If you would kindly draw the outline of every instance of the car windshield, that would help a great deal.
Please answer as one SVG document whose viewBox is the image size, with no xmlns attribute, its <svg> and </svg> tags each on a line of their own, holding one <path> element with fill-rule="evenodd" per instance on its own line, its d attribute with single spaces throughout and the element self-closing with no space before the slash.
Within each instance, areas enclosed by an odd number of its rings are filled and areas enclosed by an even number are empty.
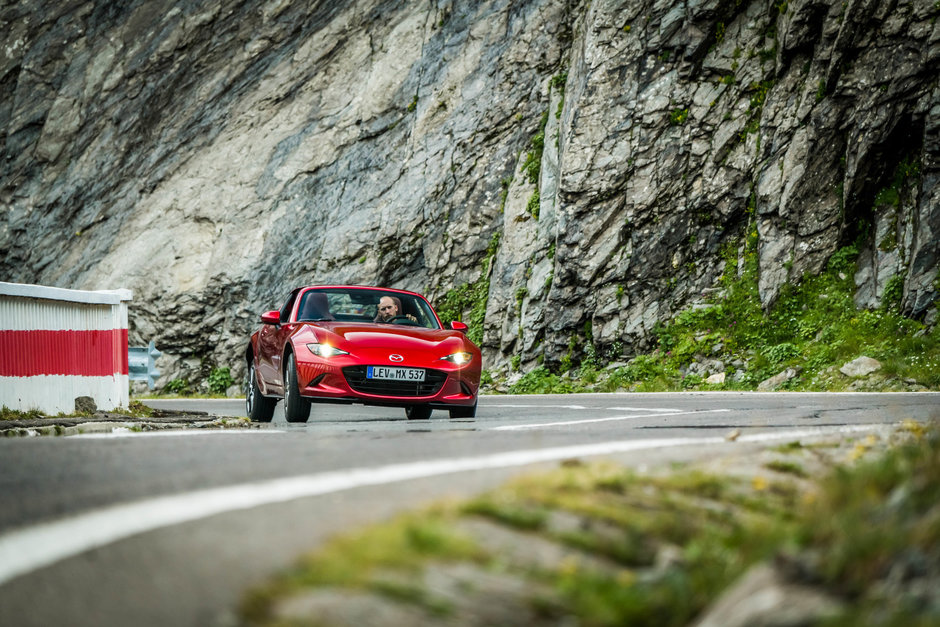
<svg viewBox="0 0 940 627">
<path fill-rule="evenodd" d="M 397 324 L 435 329 L 441 328 L 428 303 L 422 298 L 412 295 L 378 289 L 348 288 L 324 288 L 307 290 L 303 295 L 298 311 L 297 321 L 336 321 Z M 380 300 L 384 297 L 390 299 L 398 306 L 398 316 L 385 321 L 379 315 Z"/>
</svg>

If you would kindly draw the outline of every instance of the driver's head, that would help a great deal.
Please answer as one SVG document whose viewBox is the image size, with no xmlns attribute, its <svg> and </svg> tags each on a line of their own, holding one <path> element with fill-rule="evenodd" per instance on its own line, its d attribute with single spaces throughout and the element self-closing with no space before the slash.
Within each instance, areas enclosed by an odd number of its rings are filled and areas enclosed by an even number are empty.
<svg viewBox="0 0 940 627">
<path fill-rule="evenodd" d="M 380 299 L 378 307 L 379 313 L 384 319 L 389 319 L 398 315 L 398 308 L 394 300 L 388 296 L 384 296 Z"/>
</svg>

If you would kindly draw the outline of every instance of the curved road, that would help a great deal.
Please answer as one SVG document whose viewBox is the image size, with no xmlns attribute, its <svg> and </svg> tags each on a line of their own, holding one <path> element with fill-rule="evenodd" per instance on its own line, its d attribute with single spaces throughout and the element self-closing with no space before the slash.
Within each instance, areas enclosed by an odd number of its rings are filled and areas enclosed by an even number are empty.
<svg viewBox="0 0 940 627">
<path fill-rule="evenodd" d="M 452 420 L 436 410 L 428 422 L 406 421 L 402 410 L 315 404 L 309 424 L 288 425 L 279 412 L 271 424 L 248 430 L 7 439 L 0 441 L 0 618 L 3 625 L 232 625 L 240 593 L 334 533 L 443 497 L 461 497 L 486 489 L 513 475 L 573 457 L 606 456 L 631 465 L 650 465 L 699 458 L 775 440 L 784 441 L 938 416 L 940 394 L 818 394 L 692 393 L 482 397 L 477 418 Z M 205 411 L 220 415 L 243 415 L 243 400 L 153 400 L 150 406 Z M 741 434 L 733 443 L 724 438 L 733 429 Z"/>
</svg>

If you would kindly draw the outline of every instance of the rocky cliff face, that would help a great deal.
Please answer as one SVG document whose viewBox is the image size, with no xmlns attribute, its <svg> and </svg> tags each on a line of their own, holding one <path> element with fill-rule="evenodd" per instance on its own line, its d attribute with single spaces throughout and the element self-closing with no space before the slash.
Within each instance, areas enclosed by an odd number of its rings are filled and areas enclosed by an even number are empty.
<svg viewBox="0 0 940 627">
<path fill-rule="evenodd" d="M 489 367 L 519 356 L 525 365 L 577 356 L 590 344 L 613 360 L 648 347 L 652 327 L 710 290 L 750 230 L 759 236 L 761 298 L 770 305 L 784 284 L 819 270 L 840 245 L 861 241 L 858 304 L 873 307 L 888 288 L 901 292 L 904 311 L 913 316 L 935 315 L 940 240 L 940 40 L 939 7 L 933 0 L 813 2 L 506 0 L 475 3 L 362 0 L 345 3 L 269 0 L 110 3 L 25 0 L 0 9 L 0 126 L 5 154 L 0 166 L 2 280 L 85 288 L 132 288 L 132 344 L 152 339 L 169 357 L 164 378 L 192 374 L 205 364 L 233 366 L 259 311 L 277 306 L 292 285 L 325 282 L 376 284 L 420 290 L 438 302 L 469 283 L 486 299 L 482 339 Z"/>
</svg>

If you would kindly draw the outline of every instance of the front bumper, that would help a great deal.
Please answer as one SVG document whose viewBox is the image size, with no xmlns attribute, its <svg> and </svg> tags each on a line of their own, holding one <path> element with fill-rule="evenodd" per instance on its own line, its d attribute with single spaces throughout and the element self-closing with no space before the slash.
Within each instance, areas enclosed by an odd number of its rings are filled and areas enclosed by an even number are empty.
<svg viewBox="0 0 940 627">
<path fill-rule="evenodd" d="M 322 361 L 301 362 L 297 364 L 300 393 L 303 397 L 316 402 L 357 403 L 370 405 L 403 406 L 426 404 L 436 407 L 471 406 L 476 403 L 479 384 L 480 370 L 472 366 L 462 368 L 443 363 L 441 368 L 424 368 L 426 375 L 425 382 L 390 381 L 366 379 L 367 365 L 349 362 L 343 363 L 337 359 L 337 363 L 326 363 Z"/>
</svg>

